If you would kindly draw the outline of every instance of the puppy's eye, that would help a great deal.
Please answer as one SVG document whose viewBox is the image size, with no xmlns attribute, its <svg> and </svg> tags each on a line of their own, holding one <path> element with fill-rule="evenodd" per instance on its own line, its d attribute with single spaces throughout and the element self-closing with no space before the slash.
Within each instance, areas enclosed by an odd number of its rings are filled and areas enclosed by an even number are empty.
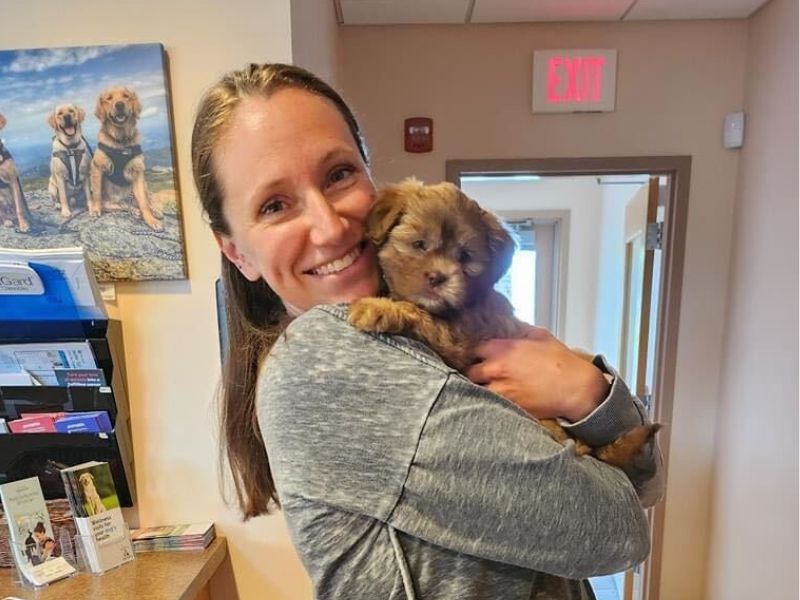
<svg viewBox="0 0 800 600">
<path fill-rule="evenodd" d="M 418 240 L 414 242 L 413 241 L 412 246 L 413 248 L 420 251 L 425 251 L 427 247 L 426 244 L 427 243 L 423 240 Z"/>
<path fill-rule="evenodd" d="M 458 259 L 460 263 L 464 263 L 468 262 L 472 259 L 472 255 L 471 254 L 468 250 L 462 249 L 459 254 L 459 255 Z"/>
</svg>

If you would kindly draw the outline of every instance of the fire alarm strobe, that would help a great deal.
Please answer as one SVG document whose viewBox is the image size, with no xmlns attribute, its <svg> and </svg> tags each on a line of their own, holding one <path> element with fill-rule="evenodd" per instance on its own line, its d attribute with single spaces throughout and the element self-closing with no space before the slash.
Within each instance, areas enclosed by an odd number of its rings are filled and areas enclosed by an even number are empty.
<svg viewBox="0 0 800 600">
<path fill-rule="evenodd" d="M 404 135 L 406 152 L 418 153 L 429 152 L 433 150 L 433 123 L 431 118 L 416 117 L 418 118 L 410 118 L 405 120 Z"/>
</svg>

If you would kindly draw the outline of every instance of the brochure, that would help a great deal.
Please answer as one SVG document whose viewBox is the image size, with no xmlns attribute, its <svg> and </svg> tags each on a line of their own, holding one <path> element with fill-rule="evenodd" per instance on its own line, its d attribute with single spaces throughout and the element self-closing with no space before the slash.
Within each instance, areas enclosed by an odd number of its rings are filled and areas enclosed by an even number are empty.
<svg viewBox="0 0 800 600">
<path fill-rule="evenodd" d="M 55 538 L 40 483 L 37 477 L 27 479 L 0 485 L 0 494 L 10 534 L 10 542 L 15 563 L 22 577 L 34 586 L 42 586 L 75 573 L 76 569 L 62 557 L 59 544 Z"/>
<path fill-rule="evenodd" d="M 134 559 L 134 553 L 127 526 L 123 517 L 109 465 L 105 462 L 92 461 L 61 470 L 61 474 L 69 502 L 73 510 L 75 524 L 83 546 L 89 570 L 95 573 L 100 573 Z"/>
<path fill-rule="evenodd" d="M 136 552 L 149 551 L 196 550 L 201 550 L 208 546 L 215 537 L 214 523 L 209 522 L 203 523 L 183 524 L 141 528 L 131 532 L 131 537 Z"/>
</svg>

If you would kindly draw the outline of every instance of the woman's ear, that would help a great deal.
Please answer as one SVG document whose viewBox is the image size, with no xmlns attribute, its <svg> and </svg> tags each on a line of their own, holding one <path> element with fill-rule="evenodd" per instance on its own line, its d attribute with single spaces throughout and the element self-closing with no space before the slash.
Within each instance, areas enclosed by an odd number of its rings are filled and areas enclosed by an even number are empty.
<svg viewBox="0 0 800 600">
<path fill-rule="evenodd" d="M 252 282 L 258 281 L 262 277 L 257 269 L 247 260 L 246 256 L 239 251 L 234 241 L 228 236 L 214 232 L 214 237 L 221 251 L 225 256 L 242 274 L 247 279 Z"/>
<path fill-rule="evenodd" d="M 380 189 L 367 217 L 365 227 L 367 235 L 374 244 L 379 247 L 385 243 L 391 230 L 395 227 L 404 214 L 406 202 L 405 190 L 399 185 L 389 185 Z"/>
</svg>

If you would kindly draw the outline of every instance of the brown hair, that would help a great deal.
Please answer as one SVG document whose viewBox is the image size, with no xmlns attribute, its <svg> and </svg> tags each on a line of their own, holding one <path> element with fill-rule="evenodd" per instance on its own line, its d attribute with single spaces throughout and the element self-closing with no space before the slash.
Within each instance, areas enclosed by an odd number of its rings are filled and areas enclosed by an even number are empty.
<svg viewBox="0 0 800 600">
<path fill-rule="evenodd" d="M 227 462 L 232 474 L 238 505 L 246 519 L 268 512 L 270 501 L 279 504 L 264 442 L 257 422 L 256 407 L 256 384 L 261 361 L 288 323 L 290 319 L 280 298 L 263 280 L 250 282 L 222 255 L 222 277 L 224 287 L 228 338 L 219 396 L 221 413 L 221 465 Z M 270 64 L 252 64 L 244 69 L 231 72 L 222 77 L 202 98 L 195 120 L 191 143 L 194 180 L 206 218 L 213 232 L 222 235 L 230 235 L 230 228 L 223 215 L 223 193 L 214 168 L 213 149 L 225 131 L 238 104 L 248 96 L 270 96 L 278 90 L 289 88 L 301 89 L 331 101 L 345 120 L 363 159 L 368 165 L 368 153 L 357 122 L 351 110 L 336 91 L 311 73 L 295 66 L 274 63 Z"/>
</svg>

